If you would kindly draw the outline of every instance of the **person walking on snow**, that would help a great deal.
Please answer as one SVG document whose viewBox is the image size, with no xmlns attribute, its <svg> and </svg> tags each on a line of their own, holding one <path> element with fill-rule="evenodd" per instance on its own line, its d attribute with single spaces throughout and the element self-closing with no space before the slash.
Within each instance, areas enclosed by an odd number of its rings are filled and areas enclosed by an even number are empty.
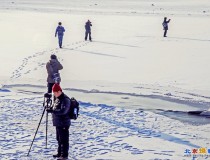
<svg viewBox="0 0 210 160">
<path fill-rule="evenodd" d="M 53 91 L 53 93 L 56 98 L 52 106 L 52 108 L 47 109 L 48 114 L 49 113 L 53 113 L 52 114 L 53 127 L 54 125 L 56 128 L 56 139 L 58 143 L 58 145 L 57 154 L 53 155 L 54 158 L 59 158 L 56 160 L 66 160 L 68 159 L 69 143 L 69 130 L 71 122 L 69 114 L 71 105 L 71 102 L 69 97 L 63 93 L 61 87 L 60 88 L 59 84 L 54 84 L 52 89 Z"/>
<path fill-rule="evenodd" d="M 85 31 L 86 29 L 85 36 L 85 40 L 86 42 L 87 38 L 89 34 L 89 40 L 92 41 L 91 34 L 91 30 L 92 22 L 91 24 L 90 20 L 88 20 L 85 25 Z"/>
<path fill-rule="evenodd" d="M 59 22 L 57 28 L 56 27 L 55 38 L 58 34 L 58 39 L 59 47 L 62 48 L 62 43 L 65 30 L 64 27 L 63 27 L 61 22 Z"/>
<path fill-rule="evenodd" d="M 59 72 L 59 70 L 62 70 L 63 68 L 62 64 L 59 62 L 56 55 L 52 54 L 50 58 L 49 62 L 47 62 L 46 67 L 48 75 L 47 80 L 48 93 L 52 93 L 52 88 L 55 83 L 59 83 L 58 84 L 61 82 L 61 78 Z"/>
<path fill-rule="evenodd" d="M 164 33 L 163 37 L 167 37 L 168 26 L 168 22 L 169 23 L 171 19 L 170 18 L 167 22 L 167 17 L 164 17 L 164 20 L 162 24 L 163 26 Z"/>
</svg>

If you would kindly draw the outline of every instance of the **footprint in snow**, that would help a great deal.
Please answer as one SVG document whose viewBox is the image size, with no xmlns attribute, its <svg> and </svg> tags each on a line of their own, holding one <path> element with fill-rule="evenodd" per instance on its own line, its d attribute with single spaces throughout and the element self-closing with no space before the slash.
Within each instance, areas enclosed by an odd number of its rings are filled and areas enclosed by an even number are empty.
<svg viewBox="0 0 210 160">
<path fill-rule="evenodd" d="M 28 70 L 28 71 L 23 74 L 27 74 L 31 72 L 31 70 Z"/>
</svg>

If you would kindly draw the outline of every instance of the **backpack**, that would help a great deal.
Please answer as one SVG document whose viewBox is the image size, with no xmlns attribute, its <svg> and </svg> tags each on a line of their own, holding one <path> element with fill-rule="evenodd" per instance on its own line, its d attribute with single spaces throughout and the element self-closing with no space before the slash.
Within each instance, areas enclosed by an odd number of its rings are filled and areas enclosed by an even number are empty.
<svg viewBox="0 0 210 160">
<path fill-rule="evenodd" d="M 70 119 L 72 119 L 76 120 L 78 118 L 79 112 L 79 104 L 75 98 L 73 97 L 70 99 L 71 103 L 69 114 Z"/>
</svg>

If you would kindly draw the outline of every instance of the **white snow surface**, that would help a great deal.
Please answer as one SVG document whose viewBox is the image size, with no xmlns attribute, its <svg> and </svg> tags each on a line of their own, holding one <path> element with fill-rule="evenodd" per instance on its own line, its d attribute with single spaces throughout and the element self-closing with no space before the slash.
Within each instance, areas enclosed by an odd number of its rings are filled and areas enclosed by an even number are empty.
<svg viewBox="0 0 210 160">
<path fill-rule="evenodd" d="M 16 0 L 10 1 L 0 0 L 0 28 L 1 32 L 0 41 L 0 57 L 1 61 L 0 78 L 0 159 L 40 159 L 52 159 L 52 154 L 56 151 L 57 143 L 55 137 L 55 129 L 52 125 L 50 114 L 48 128 L 48 148 L 45 148 L 45 116 L 38 132 L 29 157 L 26 156 L 43 111 L 43 95 L 47 91 L 46 80 L 47 74 L 45 66 L 51 54 L 56 54 L 65 68 L 60 72 L 62 80 L 61 86 L 66 94 L 79 100 L 81 112 L 78 120 L 72 122 L 70 129 L 70 142 L 69 159 L 81 160 L 91 159 L 117 160 L 126 159 L 139 160 L 168 159 L 175 160 L 192 159 L 192 156 L 185 157 L 184 150 L 204 147 L 210 149 L 209 139 L 210 125 L 209 113 L 210 97 L 210 57 L 209 53 L 210 47 L 209 21 L 210 11 L 210 0 L 187 0 L 183 1 L 165 0 L 148 1 L 144 0 L 108 0 L 104 1 L 98 0 L 50 0 L 46 1 L 34 0 Z M 54 36 L 58 21 L 61 21 L 66 30 L 62 49 L 58 48 L 57 40 Z M 92 32 L 93 42 L 84 41 L 84 24 L 89 19 L 93 22 Z M 162 21 L 165 16 L 171 19 L 167 38 L 163 38 Z M 187 111 L 205 111 L 199 116 L 188 115 Z M 195 159 L 210 159 L 210 155 L 199 157 Z"/>
</svg>

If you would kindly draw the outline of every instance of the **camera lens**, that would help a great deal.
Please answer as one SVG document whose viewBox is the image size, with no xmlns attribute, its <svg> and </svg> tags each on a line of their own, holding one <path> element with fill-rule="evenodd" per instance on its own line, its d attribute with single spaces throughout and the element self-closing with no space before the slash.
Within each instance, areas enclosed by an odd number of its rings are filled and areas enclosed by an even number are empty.
<svg viewBox="0 0 210 160">
<path fill-rule="evenodd" d="M 46 98 L 51 98 L 52 96 L 52 94 L 50 93 L 45 93 L 44 96 Z"/>
</svg>

